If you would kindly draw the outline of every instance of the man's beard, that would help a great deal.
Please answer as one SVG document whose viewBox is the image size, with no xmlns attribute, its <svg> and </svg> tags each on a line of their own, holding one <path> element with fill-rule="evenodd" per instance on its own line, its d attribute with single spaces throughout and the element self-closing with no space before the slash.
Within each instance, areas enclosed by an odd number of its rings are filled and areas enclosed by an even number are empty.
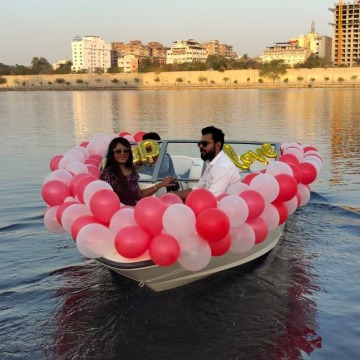
<svg viewBox="0 0 360 360">
<path fill-rule="evenodd" d="M 206 160 L 212 161 L 215 157 L 215 149 L 211 150 L 213 151 L 205 152 L 200 154 L 201 158 L 204 161 L 208 161 Z"/>
</svg>

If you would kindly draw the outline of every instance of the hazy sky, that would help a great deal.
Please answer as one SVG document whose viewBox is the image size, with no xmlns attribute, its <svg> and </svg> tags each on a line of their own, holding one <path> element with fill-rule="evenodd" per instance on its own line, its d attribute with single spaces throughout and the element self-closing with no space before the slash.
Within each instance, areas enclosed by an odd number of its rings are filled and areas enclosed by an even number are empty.
<svg viewBox="0 0 360 360">
<path fill-rule="evenodd" d="M 247 54 L 251 56 L 260 55 L 265 47 L 310 32 L 311 20 L 315 21 L 316 31 L 321 35 L 332 36 L 333 28 L 328 23 L 333 21 L 333 13 L 327 9 L 334 6 L 335 1 L 331 0 L 199 0 L 184 0 L 178 1 L 162 0 L 0 0 L 0 62 L 9 65 L 30 65 L 33 56 L 44 57 L 51 63 L 64 59 L 71 59 L 71 42 L 75 36 L 98 35 L 108 43 L 116 41 L 128 42 L 132 40 L 141 40 L 145 45 L 150 41 L 157 41 L 170 48 L 173 41 L 192 38 L 201 42 L 216 40 L 233 46 L 238 55 Z"/>
</svg>

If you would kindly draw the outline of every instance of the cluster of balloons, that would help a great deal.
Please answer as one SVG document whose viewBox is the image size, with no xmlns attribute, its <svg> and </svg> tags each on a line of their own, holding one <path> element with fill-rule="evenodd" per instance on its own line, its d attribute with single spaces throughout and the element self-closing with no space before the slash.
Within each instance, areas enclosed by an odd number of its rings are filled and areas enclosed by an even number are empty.
<svg viewBox="0 0 360 360">
<path fill-rule="evenodd" d="M 141 199 L 134 208 L 122 205 L 109 184 L 98 179 L 99 174 L 88 170 L 92 167 L 97 169 L 107 149 L 108 143 L 115 137 L 97 133 L 91 141 L 85 143 L 51 159 L 50 164 L 51 173 L 45 178 L 42 190 L 42 197 L 48 206 L 44 216 L 45 227 L 52 233 L 68 232 L 76 242 L 77 247 L 81 254 L 89 258 L 96 258 L 116 255 L 120 261 L 135 261 L 139 259 L 150 259 L 157 265 L 168 266 L 178 262 L 185 270 L 198 271 L 207 266 L 213 256 L 221 256 L 229 251 L 236 254 L 244 254 L 251 250 L 255 244 L 263 242 L 271 231 L 283 223 L 297 208 L 306 204 L 310 198 L 310 184 L 316 179 L 323 164 L 323 159 L 315 148 L 295 143 L 282 144 L 281 148 L 282 154 L 278 161 L 271 162 L 264 170 L 246 175 L 243 182 L 230 186 L 226 194 L 215 197 L 209 190 L 199 189 L 191 192 L 184 203 L 176 194 L 167 193 L 158 198 L 148 197 Z M 142 141 L 142 134 L 133 137 L 135 141 Z M 119 136 L 132 136 L 121 132 Z"/>
</svg>

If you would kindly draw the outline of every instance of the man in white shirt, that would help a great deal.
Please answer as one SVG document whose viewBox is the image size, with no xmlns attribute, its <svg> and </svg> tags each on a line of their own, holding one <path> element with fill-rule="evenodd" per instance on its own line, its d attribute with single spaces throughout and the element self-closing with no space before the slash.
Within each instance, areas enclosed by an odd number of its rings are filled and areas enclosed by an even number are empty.
<svg viewBox="0 0 360 360">
<path fill-rule="evenodd" d="M 202 135 L 201 139 L 198 143 L 202 160 L 204 160 L 206 164 L 206 168 L 199 182 L 192 188 L 185 190 L 173 192 L 185 200 L 187 196 L 192 190 L 204 188 L 212 192 L 216 196 L 225 193 L 229 186 L 232 184 L 241 182 L 241 178 L 238 170 L 231 160 L 229 158 L 222 150 L 225 136 L 221 129 L 219 129 L 213 126 L 202 128 Z"/>
</svg>

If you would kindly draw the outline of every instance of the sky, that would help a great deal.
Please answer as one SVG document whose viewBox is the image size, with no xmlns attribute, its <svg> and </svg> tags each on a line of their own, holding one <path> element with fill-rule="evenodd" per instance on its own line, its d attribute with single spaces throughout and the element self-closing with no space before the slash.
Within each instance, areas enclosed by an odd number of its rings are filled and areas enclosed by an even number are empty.
<svg viewBox="0 0 360 360">
<path fill-rule="evenodd" d="M 332 37 L 333 28 L 329 23 L 334 22 L 333 13 L 327 9 L 335 6 L 335 0 L 202 0 L 183 0 L 179 1 L 161 0 L 0 0 L 0 62 L 10 66 L 16 64 L 29 66 L 33 57 L 44 57 L 51 63 L 64 59 L 71 60 L 71 42 L 77 35 L 82 36 L 95 35 L 104 39 L 106 43 L 117 42 L 128 42 L 132 40 L 141 40 L 143 44 L 156 40 L 169 48 L 175 40 L 186 40 L 191 38 L 201 42 L 218 39 L 220 43 L 231 45 L 239 56 L 246 54 L 252 57 L 261 55 L 265 47 L 271 46 L 276 42 L 283 42 L 310 32 L 312 20 L 319 35 L 326 35 Z"/>
</svg>

